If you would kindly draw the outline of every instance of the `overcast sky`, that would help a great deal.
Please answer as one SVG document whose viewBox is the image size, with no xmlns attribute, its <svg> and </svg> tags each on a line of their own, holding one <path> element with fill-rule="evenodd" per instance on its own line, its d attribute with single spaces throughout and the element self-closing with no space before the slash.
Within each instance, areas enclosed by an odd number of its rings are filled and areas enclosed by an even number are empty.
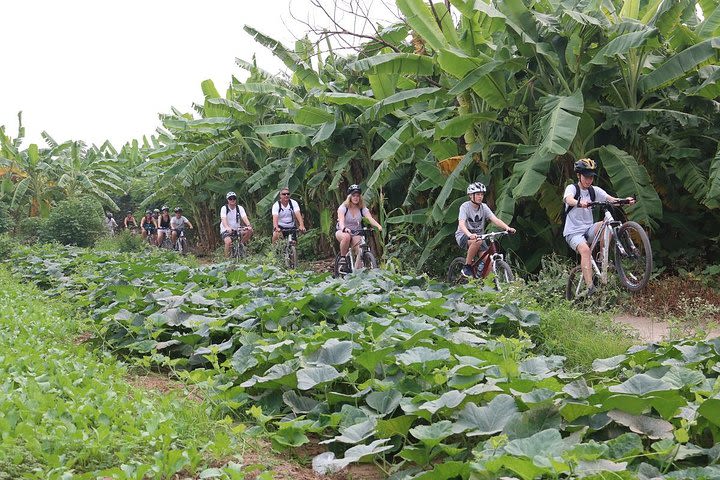
<svg viewBox="0 0 720 480">
<path fill-rule="evenodd" d="M 189 112 L 192 102 L 202 102 L 201 81 L 211 78 L 220 92 L 224 92 L 232 75 L 244 79 L 244 71 L 235 65 L 235 57 L 250 61 L 255 53 L 260 67 L 273 73 L 281 71 L 284 66 L 242 29 L 247 24 L 289 46 L 308 29 L 293 19 L 291 14 L 319 25 L 323 17 L 307 0 L 93 0 L 24 0 L 3 2 L 0 38 L 3 53 L 0 74 L 0 123 L 13 138 L 17 135 L 17 112 L 22 110 L 26 136 L 25 146 L 30 142 L 43 143 L 39 133 L 45 129 L 56 141 L 76 139 L 98 144 L 108 139 L 117 147 L 134 138 L 153 133 L 159 124 L 158 113 L 168 112 L 171 106 Z M 378 0 L 365 0 L 374 4 L 373 18 L 387 21 L 394 17 Z"/>
</svg>

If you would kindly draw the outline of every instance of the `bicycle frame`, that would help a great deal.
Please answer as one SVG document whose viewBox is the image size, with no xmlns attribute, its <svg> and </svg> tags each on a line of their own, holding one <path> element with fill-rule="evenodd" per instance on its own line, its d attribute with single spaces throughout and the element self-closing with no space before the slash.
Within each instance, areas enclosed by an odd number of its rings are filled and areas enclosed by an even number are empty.
<svg viewBox="0 0 720 480">
<path fill-rule="evenodd" d="M 496 272 L 495 264 L 496 265 L 497 260 L 504 261 L 504 255 L 498 252 L 496 241 L 497 237 L 507 235 L 507 232 L 493 232 L 479 236 L 478 241 L 488 241 L 488 248 L 481 252 L 477 260 L 471 265 L 476 278 L 486 278 L 491 271 Z M 482 270 L 478 272 L 477 267 L 482 264 L 483 265 Z"/>
<path fill-rule="evenodd" d="M 609 257 L 611 240 L 617 238 L 617 230 L 623 222 L 615 219 L 605 205 L 602 205 L 605 209 L 603 220 L 595 233 L 592 241 L 590 245 L 591 257 L 591 264 L 594 272 L 599 277 L 602 284 L 607 284 L 608 278 Z M 598 247 L 601 257 L 601 266 L 599 267 L 593 254 Z M 616 242 L 619 248 L 623 248 L 620 244 Z"/>
<path fill-rule="evenodd" d="M 346 256 L 347 261 L 351 272 L 360 267 L 362 263 L 363 254 L 370 251 L 370 246 L 366 239 L 367 235 L 372 235 L 372 229 L 364 228 L 357 234 L 360 236 L 360 240 L 355 247 L 350 247 Z M 353 262 L 352 253 L 355 249 L 355 258 Z"/>
</svg>

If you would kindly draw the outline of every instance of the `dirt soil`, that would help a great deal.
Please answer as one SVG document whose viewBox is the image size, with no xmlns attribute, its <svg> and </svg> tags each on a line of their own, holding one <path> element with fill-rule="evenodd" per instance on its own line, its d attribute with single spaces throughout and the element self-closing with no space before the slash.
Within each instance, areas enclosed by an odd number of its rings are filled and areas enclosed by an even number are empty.
<svg viewBox="0 0 720 480">
<path fill-rule="evenodd" d="M 204 401 L 198 389 L 186 385 L 179 381 L 170 379 L 167 375 L 151 372 L 142 375 L 130 374 L 126 377 L 127 382 L 135 387 L 140 389 L 153 391 L 165 394 L 176 391 L 179 395 L 184 396 L 191 400 L 200 403 Z"/>
</svg>

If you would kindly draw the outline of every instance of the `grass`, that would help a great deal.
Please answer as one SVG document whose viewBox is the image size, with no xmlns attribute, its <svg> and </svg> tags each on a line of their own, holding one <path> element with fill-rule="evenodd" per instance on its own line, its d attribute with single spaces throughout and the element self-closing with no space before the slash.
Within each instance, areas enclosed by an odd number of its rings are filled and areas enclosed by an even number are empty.
<svg viewBox="0 0 720 480">
<path fill-rule="evenodd" d="M 19 283 L 0 267 L 0 433 L 0 479 L 29 478 L 45 479 L 66 478 L 169 478 L 176 473 L 197 474 L 220 458 L 229 458 L 250 446 L 235 434 L 231 422 L 215 418 L 206 405 L 193 402 L 176 393 L 160 394 L 134 388 L 126 382 L 127 368 L 109 354 L 89 350 L 75 341 L 76 334 L 89 328 L 89 323 L 75 315 L 68 305 L 58 300 L 48 300 L 43 292 L 31 286 Z M 219 475 L 212 478 L 244 478 L 233 466 L 233 477 L 219 469 Z"/>
<path fill-rule="evenodd" d="M 566 357 L 565 368 L 569 370 L 587 371 L 595 359 L 609 357 L 625 353 L 627 349 L 636 343 L 623 327 L 613 322 L 608 315 L 599 315 L 574 309 L 567 306 L 559 305 L 539 312 L 541 323 L 531 335 L 540 352 L 546 355 L 561 355 Z"/>
</svg>

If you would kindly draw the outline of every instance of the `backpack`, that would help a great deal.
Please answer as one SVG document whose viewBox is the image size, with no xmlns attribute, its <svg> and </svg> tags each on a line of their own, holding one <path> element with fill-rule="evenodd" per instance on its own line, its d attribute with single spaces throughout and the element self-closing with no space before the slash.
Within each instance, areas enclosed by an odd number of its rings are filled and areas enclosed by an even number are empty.
<svg viewBox="0 0 720 480">
<path fill-rule="evenodd" d="M 564 231 L 565 226 L 568 213 L 575 207 L 573 206 L 569 206 L 563 205 L 563 209 L 561 213 L 561 232 Z M 579 202 L 580 196 L 580 189 L 579 184 L 573 184 L 575 190 L 574 199 Z M 596 195 L 595 197 L 595 192 L 592 184 L 588 189 L 591 201 L 595 201 Z"/>
<path fill-rule="evenodd" d="M 294 213 L 293 201 L 291 198 L 289 201 L 289 205 L 291 213 L 291 217 L 293 221 L 293 224 L 295 224 L 296 220 Z M 280 200 L 277 200 L 278 208 L 279 212 L 282 211 L 282 205 Z"/>
</svg>

